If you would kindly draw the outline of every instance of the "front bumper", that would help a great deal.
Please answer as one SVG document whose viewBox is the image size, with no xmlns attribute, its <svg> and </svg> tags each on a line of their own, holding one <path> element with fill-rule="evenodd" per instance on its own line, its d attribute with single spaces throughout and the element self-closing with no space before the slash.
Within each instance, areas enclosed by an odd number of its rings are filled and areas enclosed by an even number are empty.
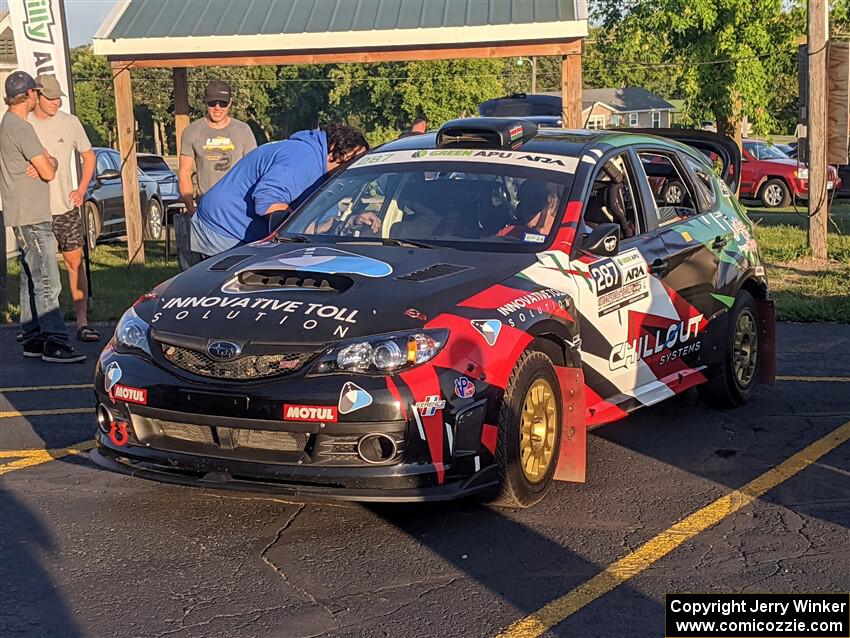
<svg viewBox="0 0 850 638">
<path fill-rule="evenodd" d="M 95 391 L 98 410 L 108 409 L 108 418 L 102 418 L 96 437 L 97 449 L 92 458 L 103 468 L 145 478 L 188 485 L 266 491 L 312 498 L 328 497 L 364 501 L 414 501 L 455 499 L 494 488 L 499 483 L 491 449 L 481 442 L 488 397 L 450 398 L 451 390 L 442 394 L 447 400 L 438 431 L 413 415 L 412 396 L 382 377 L 341 376 L 297 377 L 236 384 L 203 379 L 158 365 L 142 357 L 119 353 L 107 346 L 97 365 Z M 352 380 L 372 398 L 372 404 L 327 423 L 284 420 L 284 405 L 337 406 L 341 388 Z M 393 453 L 378 462 L 367 462 L 358 455 L 358 443 L 366 435 L 378 435 L 394 441 Z M 105 390 L 104 368 L 120 365 L 122 394 Z M 451 388 L 458 373 L 445 372 L 441 387 Z M 112 423 L 125 423 L 126 438 L 109 431 Z M 144 390 L 135 396 L 125 388 Z"/>
</svg>

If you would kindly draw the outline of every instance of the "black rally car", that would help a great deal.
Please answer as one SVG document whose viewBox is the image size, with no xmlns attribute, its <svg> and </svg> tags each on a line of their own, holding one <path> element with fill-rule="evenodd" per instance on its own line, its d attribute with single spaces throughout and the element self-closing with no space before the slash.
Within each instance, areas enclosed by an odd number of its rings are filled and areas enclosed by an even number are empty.
<svg viewBox="0 0 850 638">
<path fill-rule="evenodd" d="M 755 383 L 773 378 L 773 308 L 752 227 L 732 193 L 740 171 L 738 149 L 726 139 L 702 132 L 654 131 L 687 139 L 689 145 L 647 134 L 541 129 L 522 119 L 481 118 L 449 122 L 437 133 L 400 140 L 378 148 L 329 180 L 267 239 L 223 253 L 158 286 L 127 311 L 99 360 L 95 382 L 98 422 L 96 461 L 105 467 L 147 478 L 191 484 L 263 489 L 364 500 L 446 499 L 481 492 L 513 505 L 532 505 L 554 480 L 584 481 L 586 430 L 699 385 L 708 401 L 732 407 L 749 399 Z M 665 205 L 653 183 L 673 179 L 684 186 L 683 198 L 676 206 Z"/>
</svg>

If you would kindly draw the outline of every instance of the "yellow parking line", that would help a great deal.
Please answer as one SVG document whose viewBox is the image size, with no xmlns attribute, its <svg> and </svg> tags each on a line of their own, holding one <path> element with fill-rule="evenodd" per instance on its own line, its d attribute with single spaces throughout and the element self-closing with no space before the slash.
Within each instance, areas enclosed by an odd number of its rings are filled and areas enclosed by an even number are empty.
<svg viewBox="0 0 850 638">
<path fill-rule="evenodd" d="M 89 407 L 85 408 L 69 408 L 51 409 L 20 411 L 4 411 L 0 412 L 0 418 L 26 417 L 70 414 L 91 413 L 95 412 L 94 408 Z"/>
<path fill-rule="evenodd" d="M 41 391 L 79 389 L 91 389 L 93 384 L 65 384 L 63 385 L 41 386 L 20 386 L 0 388 L 0 394 L 20 392 Z"/>
<path fill-rule="evenodd" d="M 530 638 L 539 636 L 591 602 L 612 590 L 645 570 L 688 540 L 708 529 L 798 473 L 840 445 L 850 440 L 850 422 L 847 422 L 777 466 L 761 475 L 741 488 L 730 493 L 691 514 L 575 589 L 547 604 L 532 614 L 516 622 L 499 634 L 498 638 Z"/>
<path fill-rule="evenodd" d="M 94 441 L 87 441 L 77 445 L 65 448 L 7 451 L 0 451 L 0 476 L 13 471 L 35 466 L 68 456 L 74 455 L 78 455 L 83 452 L 90 449 L 94 446 Z M 2 459 L 16 459 L 4 464 Z"/>
<path fill-rule="evenodd" d="M 797 382 L 829 382 L 846 383 L 850 382 L 850 377 L 842 376 L 777 376 L 776 381 L 786 382 L 784 381 Z"/>
</svg>

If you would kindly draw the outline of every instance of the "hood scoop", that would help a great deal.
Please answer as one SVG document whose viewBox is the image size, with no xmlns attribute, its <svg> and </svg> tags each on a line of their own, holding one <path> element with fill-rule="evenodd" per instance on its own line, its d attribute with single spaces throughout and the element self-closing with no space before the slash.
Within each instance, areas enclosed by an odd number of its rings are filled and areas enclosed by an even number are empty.
<svg viewBox="0 0 850 638">
<path fill-rule="evenodd" d="M 394 278 L 397 280 L 419 282 L 429 281 L 456 274 L 470 269 L 473 267 L 442 263 L 432 265 Z"/>
<path fill-rule="evenodd" d="M 252 255 L 239 254 L 228 256 L 216 262 L 208 268 L 209 271 L 218 272 L 224 272 L 228 271 L 240 263 L 250 258 Z"/>
<path fill-rule="evenodd" d="M 265 269 L 257 270 L 249 269 L 240 272 L 222 287 L 222 291 L 226 293 L 240 293 L 303 290 L 310 290 L 341 293 L 349 289 L 354 283 L 352 279 L 344 275 L 339 275 L 296 270 L 269 270 Z"/>
</svg>

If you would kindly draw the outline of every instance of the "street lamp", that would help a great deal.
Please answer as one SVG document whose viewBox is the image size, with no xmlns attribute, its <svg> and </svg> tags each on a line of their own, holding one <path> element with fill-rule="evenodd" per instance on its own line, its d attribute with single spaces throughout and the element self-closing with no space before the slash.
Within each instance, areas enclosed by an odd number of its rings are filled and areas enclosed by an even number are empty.
<svg viewBox="0 0 850 638">
<path fill-rule="evenodd" d="M 532 75 L 531 76 L 531 92 L 532 94 L 536 93 L 537 83 L 537 62 L 536 57 L 527 58 L 525 57 L 519 57 L 517 60 L 517 65 L 522 66 L 525 60 L 528 60 L 531 66 Z"/>
</svg>

